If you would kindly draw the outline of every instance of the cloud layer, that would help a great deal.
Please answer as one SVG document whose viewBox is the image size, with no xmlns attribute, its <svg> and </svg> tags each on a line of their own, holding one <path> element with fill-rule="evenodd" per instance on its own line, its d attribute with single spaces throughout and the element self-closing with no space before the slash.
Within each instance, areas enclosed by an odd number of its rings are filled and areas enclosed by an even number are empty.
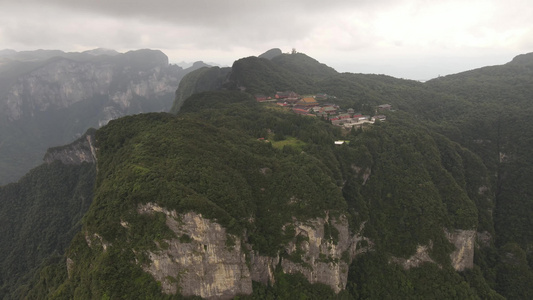
<svg viewBox="0 0 533 300">
<path fill-rule="evenodd" d="M 227 64 L 240 57 L 258 54 L 275 46 L 287 52 L 293 47 L 341 71 L 383 73 L 406 78 L 423 79 L 416 76 L 436 76 L 436 70 L 429 72 L 425 68 L 438 67 L 438 58 L 458 58 L 458 72 L 472 67 L 464 62 L 493 59 L 493 64 L 504 63 L 516 55 L 532 51 L 533 10 L 525 0 L 490 1 L 482 0 L 465 1 L 389 0 L 341 0 L 335 1 L 297 0 L 293 1 L 205 0 L 186 1 L 180 0 L 100 0 L 90 1 L 68 0 L 50 0 L 44 1 L 26 0 L 10 1 L 0 0 L 0 48 L 11 48 L 17 50 L 28 50 L 41 48 L 79 51 L 100 47 L 111 48 L 121 51 L 143 48 L 162 49 L 172 61 L 197 60 L 216 61 Z"/>
</svg>

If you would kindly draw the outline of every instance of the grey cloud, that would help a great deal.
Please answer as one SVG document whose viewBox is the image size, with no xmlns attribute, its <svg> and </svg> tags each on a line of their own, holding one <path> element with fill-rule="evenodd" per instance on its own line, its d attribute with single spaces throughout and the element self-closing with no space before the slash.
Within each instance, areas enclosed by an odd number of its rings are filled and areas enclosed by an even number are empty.
<svg viewBox="0 0 533 300">
<path fill-rule="evenodd" d="M 150 1 L 142 0 L 102 0 L 98 1 L 74 0 L 46 0 L 46 6 L 54 6 L 79 12 L 90 12 L 115 16 L 145 18 L 180 24 L 193 24 L 197 26 L 223 25 L 234 22 L 239 19 L 253 19 L 257 22 L 272 22 L 289 21 L 296 18 L 305 18 L 307 14 L 319 14 L 334 10 L 367 6 L 373 3 L 381 3 L 389 1 L 351 0 L 322 1 L 316 0 L 296 0 L 292 1 L 282 0 L 259 1 L 243 0 L 227 0 L 223 1 L 217 0 L 154 0 Z M 43 1 L 31 0 L 17 0 L 17 5 L 33 6 L 43 5 Z M 3 1 L 7 7 L 11 1 L 1 0 L 0 5 Z"/>
<path fill-rule="evenodd" d="M 271 43 L 295 44 L 306 37 L 337 12 L 345 12 L 362 9 L 378 5 L 384 5 L 392 0 L 373 1 L 369 0 L 337 0 L 333 1 L 315 0 L 266 0 L 171 0 L 97 0 L 93 1 L 67 0 L 49 0 L 45 2 L 36 0 L 19 0 L 15 3 L 4 0 L 0 0 L 0 5 L 7 7 L 14 5 L 21 7 L 41 7 L 51 10 L 57 9 L 66 15 L 86 15 L 105 16 L 113 19 L 122 20 L 124 24 L 139 23 L 139 27 L 119 29 L 132 38 L 136 33 L 154 35 L 153 40 L 162 33 L 149 32 L 154 24 L 163 24 L 168 30 L 179 32 L 189 37 L 188 42 L 200 46 L 226 47 L 230 44 L 238 43 L 245 46 L 259 45 L 263 43 Z M 123 43 L 124 47 L 143 47 L 139 38 L 122 39 L 120 35 L 118 41 L 130 42 Z M 39 41 L 30 34 L 16 40 L 27 45 Z M 58 28 L 58 32 L 72 39 L 67 29 Z M 182 32 L 185 30 L 199 34 L 196 38 Z M 167 34 L 180 40 L 180 35 L 171 33 Z M 112 35 L 115 28 L 109 28 L 107 35 Z M 58 40 L 59 36 L 49 36 L 50 40 Z M 81 36 L 75 36 L 73 40 L 80 40 Z M 58 15 L 58 21 L 63 17 Z"/>
<path fill-rule="evenodd" d="M 279 47 L 286 51 L 293 47 L 310 55 L 320 55 L 324 63 L 337 60 L 359 60 L 362 53 L 368 53 L 368 62 L 374 57 L 379 63 L 383 56 L 397 57 L 399 52 L 418 58 L 425 53 L 443 53 L 447 55 L 480 45 L 480 49 L 491 43 L 492 47 L 503 40 L 509 41 L 503 47 L 511 48 L 518 43 L 527 51 L 530 46 L 532 9 L 527 0 L 508 0 L 505 5 L 491 2 L 495 12 L 489 11 L 490 15 L 478 20 L 470 16 L 468 28 L 455 28 L 453 32 L 441 30 L 439 35 L 431 34 L 442 29 L 429 18 L 421 25 L 425 30 L 405 26 L 405 39 L 394 27 L 409 23 L 409 18 L 401 18 L 403 12 L 419 19 L 435 12 L 434 2 L 426 0 L 248 0 L 82 0 L 0 0 L 0 47 L 27 50 L 39 48 L 58 49 L 69 51 L 86 50 L 90 48 L 105 47 L 123 51 L 142 48 L 160 48 L 176 54 L 175 61 L 184 60 L 178 56 L 186 54 L 197 59 L 217 61 L 220 57 L 238 58 L 242 55 L 256 55 L 270 48 Z M 437 3 L 447 3 L 449 7 L 460 10 L 463 4 L 460 0 L 444 0 Z M 471 7 L 482 4 L 484 0 L 475 0 Z M 459 41 L 456 36 L 467 37 Z M 390 19 L 400 23 L 386 22 Z M 199 56 L 208 53 L 211 57 Z M 473 41 L 464 45 L 469 38 Z"/>
</svg>

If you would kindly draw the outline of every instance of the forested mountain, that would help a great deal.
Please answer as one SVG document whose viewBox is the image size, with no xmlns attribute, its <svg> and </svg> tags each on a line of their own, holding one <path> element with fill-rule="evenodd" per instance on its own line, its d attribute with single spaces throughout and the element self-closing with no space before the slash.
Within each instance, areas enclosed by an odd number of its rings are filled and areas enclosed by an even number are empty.
<svg viewBox="0 0 533 300">
<path fill-rule="evenodd" d="M 21 281 L 3 279 L 5 297 L 102 299 L 180 299 L 184 297 L 259 299 L 387 299 L 529 299 L 533 297 L 532 205 L 533 155 L 528 151 L 532 145 L 533 55 L 520 55 L 510 63 L 438 78 L 425 83 L 398 79 L 383 75 L 341 74 L 305 55 L 297 53 L 239 59 L 231 68 L 204 68 L 188 74 L 180 83 L 172 113 L 150 113 L 116 119 L 94 133 L 94 145 L 61 147 L 50 151 L 48 168 L 63 166 L 73 159 L 59 159 L 72 153 L 96 155 L 97 172 L 91 202 L 78 231 L 61 259 L 50 259 Z M 394 110 L 380 111 L 387 119 L 359 129 L 346 130 L 320 117 L 301 116 L 273 103 L 256 102 L 255 93 L 270 95 L 288 90 L 303 94 L 325 93 L 342 108 L 375 115 L 379 104 L 391 104 Z M 42 170 L 36 169 L 18 183 L 0 188 L 2 203 L 17 203 L 19 186 Z M 58 191 L 76 203 L 76 177 L 71 175 L 70 189 Z M 89 177 L 92 163 L 74 159 L 79 166 L 86 166 Z M 21 232 L 6 218 L 10 234 Z M 17 210 L 17 205 L 6 210 L 17 214 L 28 209 Z M 84 176 L 84 188 L 92 185 Z M 48 242 L 28 237 L 37 244 Z M 13 266 L 12 259 L 5 259 L 6 265 Z M 45 195 L 30 199 L 50 199 Z M 66 249 L 57 246 L 59 255 Z M 75 218 L 63 222 L 77 223 Z"/>
<path fill-rule="evenodd" d="M 50 149 L 47 153 L 47 163 L 33 169 L 16 183 L 12 183 L 0 188 L 0 259 L 0 299 L 21 299 L 26 292 L 26 286 L 41 266 L 47 262 L 63 260 L 62 256 L 73 237 L 81 228 L 81 218 L 87 211 L 92 201 L 96 173 L 94 151 L 94 130 L 90 130 L 82 138 L 67 146 Z"/>
<path fill-rule="evenodd" d="M 67 53 L 55 50 L 23 51 L 25 52 L 5 51 L 0 54 L 0 184 L 15 181 L 32 168 L 41 163 L 43 154 L 47 148 L 71 142 L 80 136 L 90 127 L 98 128 L 112 119 L 131 114 L 156 111 L 168 111 L 172 104 L 175 91 L 182 76 L 204 65 L 197 64 L 185 70 L 175 65 L 169 65 L 167 56 L 160 51 L 148 50 L 131 51 L 123 54 L 111 50 L 97 49 L 80 53 Z"/>
<path fill-rule="evenodd" d="M 313 85 L 319 80 L 339 74 L 333 68 L 329 67 L 302 53 L 271 55 L 266 55 L 270 58 L 261 58 L 266 54 L 270 54 L 271 50 L 258 57 L 249 57 L 236 60 L 231 68 L 205 68 L 192 72 L 180 83 L 171 112 L 177 113 L 183 103 L 187 98 L 195 93 L 217 90 L 243 90 L 253 95 L 258 93 L 272 95 L 279 91 L 293 90 L 299 93 L 317 93 L 321 91 Z"/>
</svg>

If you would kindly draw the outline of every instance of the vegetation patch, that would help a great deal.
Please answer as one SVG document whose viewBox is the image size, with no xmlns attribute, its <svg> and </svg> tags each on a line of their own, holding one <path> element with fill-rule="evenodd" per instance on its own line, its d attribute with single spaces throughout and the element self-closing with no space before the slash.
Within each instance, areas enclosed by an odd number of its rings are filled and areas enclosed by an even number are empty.
<svg viewBox="0 0 533 300">
<path fill-rule="evenodd" d="M 302 151 L 306 145 L 306 143 L 294 137 L 285 137 L 285 139 L 281 140 L 271 140 L 272 146 L 277 149 L 283 150 L 286 146 L 291 147 L 299 151 Z"/>
</svg>

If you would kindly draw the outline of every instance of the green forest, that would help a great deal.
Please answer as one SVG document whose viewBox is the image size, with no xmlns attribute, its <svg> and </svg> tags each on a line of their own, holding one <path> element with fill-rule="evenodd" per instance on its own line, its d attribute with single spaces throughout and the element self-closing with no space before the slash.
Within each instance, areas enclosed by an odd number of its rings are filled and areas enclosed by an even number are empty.
<svg viewBox="0 0 533 300">
<path fill-rule="evenodd" d="M 254 281 L 251 295 L 236 295 L 236 299 L 533 299 L 533 198 L 530 183 L 533 178 L 533 129 L 531 97 L 533 93 L 533 54 L 520 55 L 507 64 L 441 77 L 422 83 L 381 75 L 341 74 L 303 54 L 297 52 L 268 59 L 251 57 L 236 61 L 231 69 L 205 68 L 188 74 L 180 83 L 172 113 L 150 113 L 121 118 L 96 131 L 98 165 L 65 166 L 58 162 L 34 169 L 20 181 L 0 188 L 2 253 L 11 253 L 2 259 L 1 283 L 4 299 L 183 299 L 187 296 L 162 294 L 161 284 L 140 266 L 149 260 L 146 253 L 162 248 L 172 239 L 190 242 L 191 236 L 178 236 L 168 228 L 164 214 L 140 215 L 137 207 L 150 203 L 181 213 L 196 212 L 227 229 L 228 236 L 235 236 L 251 247 L 242 251 L 281 260 L 273 275 L 276 281 L 265 284 Z M 361 237 L 356 248 L 365 250 L 344 258 L 349 264 L 346 287 L 337 294 L 326 284 L 311 284 L 303 274 L 283 272 L 281 261 L 303 262 L 303 253 L 285 251 L 297 235 L 286 224 L 328 216 L 347 216 L 350 232 Z M 256 102 L 254 93 L 272 94 L 280 90 L 333 95 L 337 105 L 374 115 L 379 104 L 390 103 L 394 110 L 385 112 L 387 120 L 357 129 L 345 130 L 322 118 L 297 115 L 274 104 Z M 456 249 L 446 233 L 457 231 L 475 231 L 472 265 L 457 272 L 450 257 Z M 428 260 L 408 269 L 400 264 L 417 253 L 420 246 L 427 246 Z M 335 226 L 323 227 L 332 244 L 338 243 L 339 233 Z M 49 235 L 36 234 L 33 228 L 46 228 Z M 342 145 L 334 145 L 335 140 L 350 141 Z"/>
</svg>

